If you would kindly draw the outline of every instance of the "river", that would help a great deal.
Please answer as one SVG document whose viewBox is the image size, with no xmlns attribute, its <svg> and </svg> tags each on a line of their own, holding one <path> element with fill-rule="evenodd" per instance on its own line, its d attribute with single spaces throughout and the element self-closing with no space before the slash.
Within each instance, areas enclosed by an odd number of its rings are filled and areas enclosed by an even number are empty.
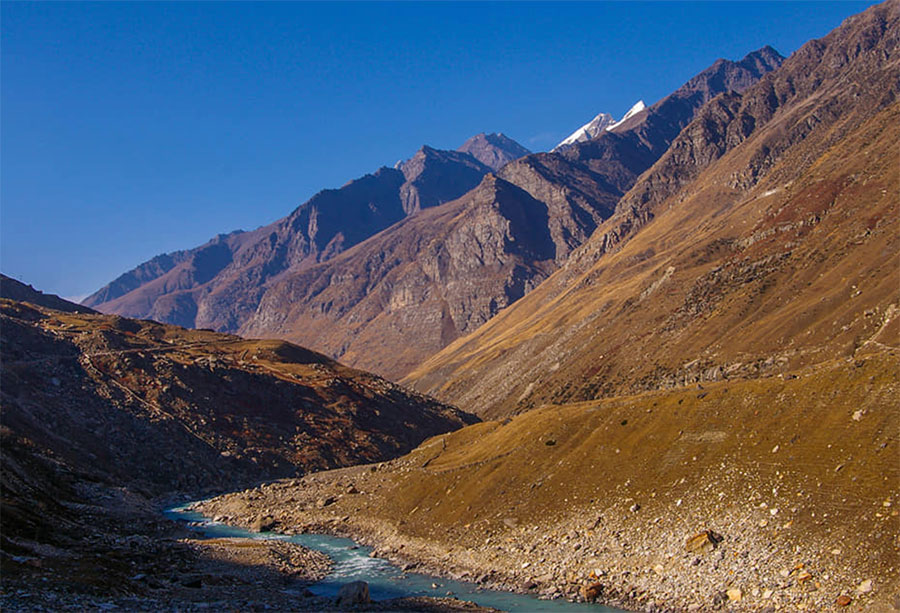
<svg viewBox="0 0 900 613">
<path fill-rule="evenodd" d="M 327 554 L 334 563 L 331 574 L 322 581 L 310 587 L 310 591 L 320 596 L 335 597 L 341 585 L 354 581 L 368 582 L 371 598 L 375 600 L 415 596 L 444 597 L 449 593 L 460 599 L 474 602 L 480 605 L 514 613 L 541 613 L 545 612 L 574 613 L 625 613 L 620 610 L 600 605 L 570 602 L 562 599 L 542 600 L 530 595 L 484 589 L 476 584 L 416 573 L 405 572 L 385 559 L 370 557 L 371 548 L 360 545 L 349 539 L 320 534 L 285 535 L 274 533 L 256 533 L 214 522 L 197 512 L 187 509 L 186 505 L 164 511 L 167 517 L 188 522 L 199 532 L 208 537 L 236 537 L 254 539 L 277 539 L 286 540 Z"/>
</svg>

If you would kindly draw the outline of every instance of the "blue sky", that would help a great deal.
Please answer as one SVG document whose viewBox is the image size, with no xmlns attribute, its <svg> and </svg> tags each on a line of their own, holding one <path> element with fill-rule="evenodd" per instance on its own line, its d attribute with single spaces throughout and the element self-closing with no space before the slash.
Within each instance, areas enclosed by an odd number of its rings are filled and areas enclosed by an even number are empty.
<svg viewBox="0 0 900 613">
<path fill-rule="evenodd" d="M 322 188 L 334 187 L 412 154 L 422 144 L 451 149 L 480 131 L 505 133 L 532 150 L 546 150 L 602 110 L 620 117 L 638 98 L 652 104 L 720 57 L 736 59 L 768 43 L 787 56 L 810 38 L 818 38 L 873 2 L 445 3 L 23 3 L 3 1 L 0 28 L 0 270 L 46 291 L 66 296 L 85 295 L 155 254 L 199 245 L 218 233 L 257 227 L 285 215 Z"/>
</svg>

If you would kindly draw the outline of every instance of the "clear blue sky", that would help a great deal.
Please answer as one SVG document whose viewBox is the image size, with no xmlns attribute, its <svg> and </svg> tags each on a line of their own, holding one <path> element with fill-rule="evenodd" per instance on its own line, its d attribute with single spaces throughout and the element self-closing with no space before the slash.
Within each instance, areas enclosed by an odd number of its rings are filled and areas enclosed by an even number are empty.
<svg viewBox="0 0 900 613">
<path fill-rule="evenodd" d="M 39 288 L 66 296 L 85 295 L 155 254 L 199 245 L 217 233 L 257 227 L 285 215 L 321 188 L 332 187 L 411 155 L 422 144 L 451 149 L 479 131 L 504 132 L 532 150 L 546 150 L 601 110 L 620 116 L 638 99 L 653 103 L 720 57 L 736 59 L 768 43 L 787 56 L 808 39 L 820 37 L 873 2 L 736 3 L 411 3 L 389 4 L 3 2 L 2 10 L 2 106 L 0 110 L 0 270 Z"/>
</svg>

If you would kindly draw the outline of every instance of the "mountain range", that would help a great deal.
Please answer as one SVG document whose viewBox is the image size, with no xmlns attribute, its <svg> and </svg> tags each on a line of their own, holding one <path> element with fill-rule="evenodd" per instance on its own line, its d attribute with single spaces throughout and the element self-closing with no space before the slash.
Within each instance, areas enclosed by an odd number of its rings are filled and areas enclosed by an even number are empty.
<svg viewBox="0 0 900 613">
<path fill-rule="evenodd" d="M 194 250 L 161 256 L 127 273 L 86 300 L 83 304 L 108 312 L 265 338 L 282 338 L 314 348 L 354 366 L 397 379 L 455 339 L 474 330 L 543 281 L 613 213 L 617 201 L 658 157 L 703 104 L 719 94 L 746 88 L 783 60 L 768 46 L 736 62 L 719 60 L 673 93 L 595 140 L 574 144 L 557 153 L 532 154 L 515 158 L 525 150 L 502 135 L 476 136 L 462 147 L 499 167 L 493 171 L 466 152 L 441 151 L 425 147 L 395 169 L 382 169 L 336 190 L 322 192 L 281 221 L 253 232 L 227 235 Z"/>
<path fill-rule="evenodd" d="M 265 507 L 285 529 L 309 530 L 334 514 L 350 518 L 338 531 L 376 545 L 380 556 L 440 573 L 554 598 L 593 600 L 641 611 L 896 610 L 900 603 L 896 541 L 900 479 L 898 456 L 900 344 L 900 100 L 900 2 L 889 0 L 850 18 L 822 39 L 810 41 L 778 66 L 739 88 L 712 94 L 701 79 L 610 133 L 551 154 L 534 154 L 508 164 L 497 173 L 503 179 L 553 161 L 596 177 L 607 164 L 624 188 L 608 217 L 540 284 L 468 335 L 460 337 L 407 375 L 402 382 L 478 413 L 485 421 L 433 439 L 372 472 L 363 467 L 322 474 L 285 489 L 261 487 L 216 498 L 199 506 L 206 514 L 226 514 L 240 526 Z M 368 492 L 366 499 L 344 497 L 327 513 L 303 511 L 283 502 L 335 494 L 347 480 Z M 601 157 L 601 151 L 660 153 L 629 183 L 624 157 Z M 683 125 L 659 132 L 673 116 L 658 111 L 682 109 Z"/>
</svg>

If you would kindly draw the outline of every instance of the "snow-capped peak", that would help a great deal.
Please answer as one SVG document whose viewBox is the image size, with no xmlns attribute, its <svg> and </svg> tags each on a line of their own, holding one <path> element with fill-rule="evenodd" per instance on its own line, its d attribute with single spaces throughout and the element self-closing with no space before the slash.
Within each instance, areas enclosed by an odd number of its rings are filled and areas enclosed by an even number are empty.
<svg viewBox="0 0 900 613">
<path fill-rule="evenodd" d="M 555 147 L 554 146 L 553 151 L 565 146 L 591 139 L 603 132 L 609 126 L 614 124 L 615 120 L 611 115 L 601 112 L 588 123 L 579 128 Z"/>
<path fill-rule="evenodd" d="M 644 110 L 646 107 L 643 101 L 644 100 L 640 100 L 632 106 L 626 113 L 621 120 L 610 125 L 606 127 L 606 130 L 609 131 L 617 127 L 622 124 L 630 118 L 640 112 Z"/>
<path fill-rule="evenodd" d="M 553 152 L 565 146 L 580 142 L 586 141 L 598 136 L 605 131 L 608 131 L 620 125 L 634 115 L 645 109 L 643 100 L 636 102 L 620 121 L 615 121 L 613 117 L 607 113 L 600 113 L 588 123 L 578 129 L 552 149 Z"/>
</svg>

